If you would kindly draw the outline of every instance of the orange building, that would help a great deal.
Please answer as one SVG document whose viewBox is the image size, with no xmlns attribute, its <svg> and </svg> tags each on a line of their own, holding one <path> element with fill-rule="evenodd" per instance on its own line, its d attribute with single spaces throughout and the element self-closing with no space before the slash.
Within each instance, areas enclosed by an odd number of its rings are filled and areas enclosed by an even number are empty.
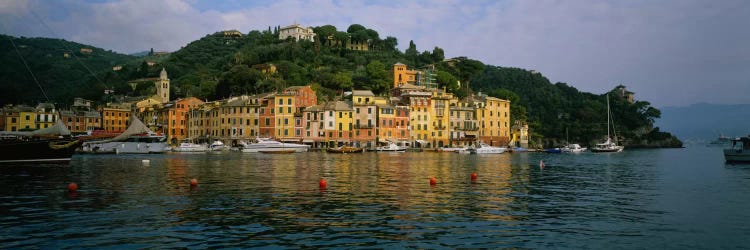
<svg viewBox="0 0 750 250">
<path fill-rule="evenodd" d="M 275 117 L 275 110 L 274 95 L 271 95 L 266 98 L 261 99 L 260 101 L 259 118 L 260 116 L 259 133 L 258 137 L 263 137 L 270 138 L 275 135 L 275 124 L 276 126 Z"/>
<path fill-rule="evenodd" d="M 167 139 L 170 143 L 175 144 L 181 140 L 187 138 L 188 132 L 188 127 L 187 114 L 190 109 L 195 108 L 204 103 L 203 101 L 194 97 L 187 97 L 189 98 L 179 99 L 166 104 L 165 104 L 163 109 L 161 109 L 159 117 L 163 129 L 163 133 L 166 135 Z"/>
<path fill-rule="evenodd" d="M 110 103 L 105 106 L 100 108 L 100 112 L 102 117 L 102 121 L 101 128 L 108 132 L 122 132 L 126 130 L 128 126 L 131 113 L 131 109 L 129 104 L 121 103 L 116 104 L 114 103 Z"/>
</svg>

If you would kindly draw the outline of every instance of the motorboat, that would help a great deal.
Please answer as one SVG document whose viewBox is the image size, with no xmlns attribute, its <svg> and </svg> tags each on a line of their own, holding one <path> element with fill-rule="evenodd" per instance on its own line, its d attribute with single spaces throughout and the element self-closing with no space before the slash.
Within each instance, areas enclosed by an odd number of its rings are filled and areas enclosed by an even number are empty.
<svg viewBox="0 0 750 250">
<path fill-rule="evenodd" d="M 485 143 L 481 142 L 480 142 L 476 148 L 469 149 L 469 151 L 473 154 L 499 154 L 504 153 L 507 149 L 504 147 L 499 147 L 491 146 Z"/>
<path fill-rule="evenodd" d="M 209 148 L 207 144 L 199 143 L 195 143 L 190 139 L 185 139 L 185 140 L 181 142 L 178 146 L 172 148 L 173 153 L 174 152 L 204 152 L 209 151 Z"/>
<path fill-rule="evenodd" d="M 750 136 L 746 137 L 742 137 L 733 139 L 730 139 L 731 147 L 723 150 L 724 155 L 726 162 L 750 162 Z"/>
<path fill-rule="evenodd" d="M 397 145 L 396 143 L 390 142 L 385 146 L 376 147 L 376 151 L 383 152 L 405 152 L 407 148 L 407 147 Z"/>
<path fill-rule="evenodd" d="M 222 151 L 230 149 L 223 143 L 223 142 L 219 140 L 215 140 L 210 146 L 210 150 L 213 151 Z"/>
<path fill-rule="evenodd" d="M 587 148 L 583 147 L 582 147 L 578 144 L 570 144 L 562 148 L 561 149 L 562 152 L 572 153 L 576 153 L 583 152 L 587 150 Z"/>
<path fill-rule="evenodd" d="M 468 148 L 464 147 L 444 147 L 442 148 L 438 148 L 438 151 L 441 152 L 456 152 L 461 150 L 465 150 Z"/>
<path fill-rule="evenodd" d="M 105 140 L 84 142 L 81 149 L 82 153 L 103 153 L 126 154 L 138 154 L 163 153 L 169 149 L 166 141 L 166 137 L 151 130 L 145 125 L 135 116 L 131 116 L 130 125 L 123 133 L 113 138 Z"/>
<path fill-rule="evenodd" d="M 0 141 L 0 163 L 7 162 L 40 162 L 69 161 L 77 148 L 81 145 L 81 141 L 74 139 L 70 137 L 70 132 L 59 118 L 54 126 L 47 128 L 34 131 L 22 132 L 1 132 Z"/>
<path fill-rule="evenodd" d="M 242 152 L 246 152 L 257 153 L 263 151 L 267 152 L 272 151 L 285 151 L 293 148 L 297 152 L 306 152 L 310 149 L 310 145 L 297 144 L 291 143 L 284 143 L 267 138 L 257 138 L 255 143 L 251 143 L 242 148 Z"/>
<path fill-rule="evenodd" d="M 364 148 L 355 147 L 347 146 L 339 146 L 341 147 L 328 148 L 326 151 L 330 153 L 360 153 L 364 152 Z"/>
<path fill-rule="evenodd" d="M 546 150 L 545 148 L 543 152 L 548 153 L 562 153 L 562 149 L 560 148 L 547 148 Z"/>
</svg>

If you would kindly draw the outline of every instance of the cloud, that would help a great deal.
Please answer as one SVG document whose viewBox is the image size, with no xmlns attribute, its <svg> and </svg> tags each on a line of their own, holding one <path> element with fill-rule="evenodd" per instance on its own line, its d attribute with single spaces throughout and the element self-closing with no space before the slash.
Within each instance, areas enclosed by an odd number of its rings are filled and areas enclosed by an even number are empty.
<svg viewBox="0 0 750 250">
<path fill-rule="evenodd" d="M 382 37 L 393 36 L 399 39 L 399 48 L 404 49 L 412 39 L 420 51 L 431 50 L 436 46 L 446 49 L 446 56 L 467 56 L 495 65 L 518 67 L 540 71 L 553 81 L 566 82 L 584 91 L 602 93 L 621 83 L 636 93 L 637 98 L 650 101 L 657 105 L 685 105 L 697 102 L 750 103 L 747 67 L 750 63 L 750 29 L 744 27 L 750 20 L 750 2 L 739 0 L 713 1 L 559 1 L 555 0 L 521 1 L 510 0 L 502 1 L 337 1 L 333 0 L 303 1 L 288 0 L 251 2 L 237 1 L 209 2 L 190 0 L 85 2 L 70 0 L 60 2 L 33 0 L 29 1 L 0 1 L 0 17 L 10 34 L 30 36 L 55 36 L 122 52 L 136 52 L 150 49 L 173 51 L 207 34 L 226 29 L 235 29 L 245 32 L 279 25 L 284 26 L 294 22 L 311 26 L 332 24 L 342 31 L 355 22 L 376 30 Z M 53 35 L 35 20 L 34 13 L 54 30 Z"/>
</svg>

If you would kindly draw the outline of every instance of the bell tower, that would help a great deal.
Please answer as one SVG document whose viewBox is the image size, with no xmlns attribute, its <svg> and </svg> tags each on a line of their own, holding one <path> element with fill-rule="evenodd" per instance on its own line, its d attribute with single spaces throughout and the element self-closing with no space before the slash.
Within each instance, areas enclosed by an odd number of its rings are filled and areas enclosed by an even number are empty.
<svg viewBox="0 0 750 250">
<path fill-rule="evenodd" d="M 160 73 L 160 77 L 159 78 L 156 82 L 156 96 L 157 94 L 159 100 L 163 103 L 169 102 L 170 98 L 169 94 L 170 86 L 170 81 L 167 75 L 167 73 L 164 67 Z"/>
</svg>

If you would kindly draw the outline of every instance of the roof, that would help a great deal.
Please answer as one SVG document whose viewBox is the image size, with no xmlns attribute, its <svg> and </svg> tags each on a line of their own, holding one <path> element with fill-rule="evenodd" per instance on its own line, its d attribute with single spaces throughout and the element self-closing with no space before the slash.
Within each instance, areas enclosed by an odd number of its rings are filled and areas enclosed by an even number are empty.
<svg viewBox="0 0 750 250">
<path fill-rule="evenodd" d="M 327 102 L 324 106 L 324 110 L 344 111 L 349 111 L 353 110 L 352 106 L 348 103 L 343 101 L 330 101 L 332 102 Z"/>
<path fill-rule="evenodd" d="M 369 90 L 353 90 L 352 93 L 353 96 L 374 96 L 373 92 Z"/>
<path fill-rule="evenodd" d="M 405 64 L 398 62 L 393 65 L 402 66 L 407 66 Z"/>
<path fill-rule="evenodd" d="M 304 108 L 303 112 L 310 112 L 323 111 L 324 105 L 313 105 L 315 106 L 311 106 Z"/>
</svg>

